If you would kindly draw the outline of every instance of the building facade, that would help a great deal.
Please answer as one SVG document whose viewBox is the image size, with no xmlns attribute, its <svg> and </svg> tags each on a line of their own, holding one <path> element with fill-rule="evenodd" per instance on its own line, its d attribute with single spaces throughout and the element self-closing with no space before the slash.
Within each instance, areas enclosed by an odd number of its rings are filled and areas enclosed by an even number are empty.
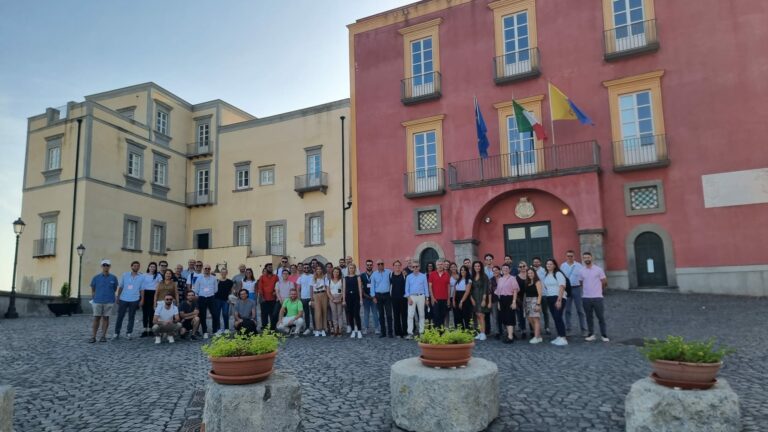
<svg viewBox="0 0 768 432">
<path fill-rule="evenodd" d="M 57 295 L 63 283 L 71 282 L 73 297 L 77 294 L 79 262 L 75 247 L 84 244 L 82 294 L 89 295 L 88 282 L 104 257 L 112 260 L 114 273 L 126 271 L 133 260 L 139 260 L 145 268 L 148 262 L 166 260 L 171 265 L 184 264 L 192 257 L 219 266 L 245 264 L 258 273 L 266 262 L 277 262 L 283 254 L 298 262 L 309 257 L 337 260 L 343 254 L 341 146 L 342 129 L 340 117 L 349 115 L 349 101 L 345 100 L 259 119 L 219 99 L 193 105 L 152 82 L 84 97 L 84 102 L 67 104 L 66 110 L 48 109 L 45 114 L 29 118 L 21 219 L 28 225 L 20 242 L 17 286 L 23 292 Z"/>
<path fill-rule="evenodd" d="M 755 55 L 768 40 L 768 29 L 758 24 L 768 13 L 759 1 L 697 3 L 693 14 L 688 3 L 653 0 L 606 0 L 590 2 L 518 0 L 427 0 L 359 20 L 349 26 L 355 248 L 357 256 L 391 259 L 412 256 L 427 262 L 441 256 L 459 260 L 494 253 L 497 263 L 507 253 L 515 260 L 552 257 L 562 261 L 566 250 L 590 251 L 607 270 L 612 288 L 677 287 L 683 292 L 768 295 L 768 232 L 760 221 L 768 219 L 768 152 L 762 142 L 763 122 L 752 112 L 768 95 L 759 71 L 768 70 L 768 56 Z M 594 127 L 574 121 L 553 121 L 548 83 L 558 86 L 594 123 Z M 547 140 L 519 130 L 513 99 L 543 123 Z M 490 145 L 488 158 L 479 157 L 474 109 L 475 96 L 485 120 Z M 729 37 L 702 37 L 714 28 L 722 28 Z"/>
</svg>

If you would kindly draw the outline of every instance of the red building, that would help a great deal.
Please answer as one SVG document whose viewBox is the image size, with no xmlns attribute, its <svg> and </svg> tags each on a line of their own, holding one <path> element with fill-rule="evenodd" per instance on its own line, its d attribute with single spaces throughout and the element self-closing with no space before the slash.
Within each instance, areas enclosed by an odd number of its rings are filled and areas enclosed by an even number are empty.
<svg viewBox="0 0 768 432">
<path fill-rule="evenodd" d="M 428 262 L 438 256 L 458 260 L 493 253 L 498 264 L 507 253 L 515 260 L 541 256 L 562 260 L 566 250 L 591 251 L 607 271 L 613 288 L 679 287 L 681 291 L 768 295 L 768 148 L 765 143 L 768 127 L 759 109 L 768 98 L 768 26 L 768 7 L 760 0 L 696 2 L 694 10 L 689 2 L 651 0 L 581 1 L 559 0 L 428 0 L 359 20 L 349 26 L 352 124 L 352 182 L 356 257 L 393 259 L 411 256 Z M 547 82 L 557 85 L 594 123 L 594 127 L 574 121 L 552 121 Z M 549 139 L 539 140 L 529 132 L 518 132 L 512 104 L 513 99 L 542 121 Z M 473 99 L 477 99 L 488 129 L 489 157 L 479 158 Z"/>
</svg>

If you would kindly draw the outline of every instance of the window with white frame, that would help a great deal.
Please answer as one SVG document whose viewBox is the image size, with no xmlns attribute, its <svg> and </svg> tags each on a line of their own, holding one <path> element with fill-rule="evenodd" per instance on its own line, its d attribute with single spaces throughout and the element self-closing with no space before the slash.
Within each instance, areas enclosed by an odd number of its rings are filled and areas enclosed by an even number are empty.
<svg viewBox="0 0 768 432">
<path fill-rule="evenodd" d="M 641 47 L 646 45 L 645 25 L 644 24 L 645 16 L 643 0 L 614 0 L 612 5 L 613 9 L 613 23 L 615 27 L 616 49 L 619 51 Z"/>
<path fill-rule="evenodd" d="M 431 94 L 435 91 L 434 82 L 433 44 L 432 37 L 428 37 L 410 42 L 412 60 L 411 64 L 412 80 L 412 96 L 415 97 Z"/>
<path fill-rule="evenodd" d="M 166 227 L 164 223 L 153 221 L 152 226 L 150 242 L 150 251 L 156 253 L 165 253 L 165 249 Z"/>
<path fill-rule="evenodd" d="M 305 246 L 315 246 L 324 244 L 324 212 L 322 211 L 305 214 Z"/>
<path fill-rule="evenodd" d="M 251 227 L 249 221 L 243 221 L 239 222 L 235 222 L 235 246 L 249 246 L 251 243 Z"/>
<path fill-rule="evenodd" d="M 39 295 L 48 296 L 52 295 L 52 278 L 44 278 L 38 280 L 39 287 L 38 292 L 39 290 Z"/>
<path fill-rule="evenodd" d="M 157 185 L 163 186 L 167 186 L 168 163 L 168 159 L 156 155 L 153 164 L 153 183 Z"/>
<path fill-rule="evenodd" d="M 534 174 L 536 171 L 536 156 L 534 137 L 533 132 L 521 132 L 518 130 L 516 118 L 510 115 L 507 119 L 508 146 L 510 173 L 513 176 Z"/>
<path fill-rule="evenodd" d="M 124 218 L 123 241 L 123 248 L 129 250 L 140 250 L 141 225 L 141 218 L 135 216 L 125 215 Z"/>
<path fill-rule="evenodd" d="M 168 135 L 168 121 L 169 113 L 164 109 L 158 108 L 156 116 L 156 131 L 164 135 Z"/>
<path fill-rule="evenodd" d="M 56 141 L 54 145 L 50 145 L 48 148 L 47 161 L 47 170 L 52 170 L 61 168 L 61 141 Z"/>
<path fill-rule="evenodd" d="M 434 191 L 438 189 L 437 153 L 436 130 L 431 130 L 413 134 L 415 180 L 415 192 L 421 192 Z"/>
<path fill-rule="evenodd" d="M 209 146 L 210 138 L 210 122 L 200 122 L 197 126 L 197 138 L 198 146 L 202 148 Z"/>
<path fill-rule="evenodd" d="M 268 167 L 261 167 L 259 170 L 259 182 L 260 186 L 273 185 L 275 181 L 275 170 L 273 165 Z"/>
<path fill-rule="evenodd" d="M 236 189 L 247 189 L 251 187 L 250 172 L 250 162 L 242 162 L 235 164 L 236 180 Z"/>
<path fill-rule="evenodd" d="M 136 153 L 130 150 L 128 154 L 128 159 L 127 174 L 133 177 L 140 178 L 141 176 L 142 158 L 142 154 Z"/>
<path fill-rule="evenodd" d="M 284 221 L 279 223 L 269 222 L 267 224 L 267 253 L 273 255 L 285 255 L 285 237 L 286 239 L 285 225 Z"/>
<path fill-rule="evenodd" d="M 530 45 L 528 23 L 528 11 L 522 11 L 513 14 L 507 15 L 502 18 L 502 25 L 504 41 L 504 76 L 510 76 L 525 73 L 531 71 Z"/>
<path fill-rule="evenodd" d="M 641 91 L 634 93 L 626 94 L 619 96 L 619 103 L 622 140 L 625 163 L 629 165 L 653 162 L 657 160 L 652 101 L 651 91 Z"/>
</svg>

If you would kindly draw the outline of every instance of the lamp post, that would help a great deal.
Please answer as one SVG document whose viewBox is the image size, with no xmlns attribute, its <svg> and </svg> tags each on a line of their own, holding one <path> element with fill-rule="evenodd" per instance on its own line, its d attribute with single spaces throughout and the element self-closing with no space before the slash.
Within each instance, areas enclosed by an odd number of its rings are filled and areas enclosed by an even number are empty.
<svg viewBox="0 0 768 432">
<path fill-rule="evenodd" d="M 20 236 L 24 230 L 25 224 L 19 217 L 17 220 L 13 222 L 13 227 L 16 238 L 16 242 L 14 259 L 12 287 L 8 309 L 4 316 L 7 319 L 18 318 L 18 314 L 15 307 L 15 298 L 16 294 L 15 289 L 16 275 L 18 251 Z"/>
<path fill-rule="evenodd" d="M 79 257 L 79 268 L 78 283 L 78 287 L 77 304 L 75 312 L 79 314 L 82 313 L 81 295 L 82 273 L 82 260 L 84 253 L 86 249 L 82 242 L 77 248 L 77 253 Z"/>
</svg>

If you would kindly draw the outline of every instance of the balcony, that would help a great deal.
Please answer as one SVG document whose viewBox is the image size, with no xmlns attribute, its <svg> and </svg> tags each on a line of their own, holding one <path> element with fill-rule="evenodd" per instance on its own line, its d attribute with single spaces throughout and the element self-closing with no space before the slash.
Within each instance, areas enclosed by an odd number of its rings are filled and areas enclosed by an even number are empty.
<svg viewBox="0 0 768 432">
<path fill-rule="evenodd" d="M 212 151 L 214 143 L 211 139 L 206 141 L 200 141 L 187 144 L 187 149 L 186 155 L 188 159 L 193 159 L 197 158 L 202 157 L 212 156 Z"/>
<path fill-rule="evenodd" d="M 190 192 L 186 194 L 186 205 L 189 207 L 196 207 L 209 205 L 213 205 L 215 202 L 215 191 L 211 189 L 207 190 L 199 190 L 194 192 Z"/>
<path fill-rule="evenodd" d="M 407 198 L 415 198 L 445 194 L 445 169 L 433 167 L 413 172 L 404 173 L 404 196 Z"/>
<path fill-rule="evenodd" d="M 494 80 L 497 85 L 538 77 L 541 73 L 539 59 L 539 52 L 538 48 L 531 48 L 512 52 L 494 58 Z"/>
<path fill-rule="evenodd" d="M 450 189 L 458 189 L 487 186 L 497 184 L 511 183 L 520 181 L 588 172 L 598 171 L 600 164 L 600 148 L 595 140 L 576 143 L 551 146 L 538 149 L 491 156 L 484 158 L 448 163 L 448 180 Z"/>
<path fill-rule="evenodd" d="M 604 31 L 604 60 L 611 61 L 626 57 L 649 52 L 656 52 L 659 48 L 659 43 L 656 30 L 656 20 L 654 19 L 621 26 Z"/>
<path fill-rule="evenodd" d="M 56 238 L 44 238 L 44 239 L 33 240 L 33 258 L 51 257 L 56 255 Z"/>
<path fill-rule="evenodd" d="M 295 185 L 294 190 L 302 199 L 305 192 L 321 191 L 325 194 L 327 193 L 328 181 L 328 174 L 325 172 L 318 172 L 295 176 Z"/>
<path fill-rule="evenodd" d="M 429 100 L 436 99 L 441 97 L 441 74 L 438 72 L 430 72 L 401 80 L 401 102 L 405 105 L 409 105 Z"/>
<path fill-rule="evenodd" d="M 664 167 L 670 164 L 667 149 L 666 135 L 662 134 L 660 135 L 649 135 L 613 142 L 614 170 L 616 172 L 629 171 L 642 169 Z"/>
</svg>

